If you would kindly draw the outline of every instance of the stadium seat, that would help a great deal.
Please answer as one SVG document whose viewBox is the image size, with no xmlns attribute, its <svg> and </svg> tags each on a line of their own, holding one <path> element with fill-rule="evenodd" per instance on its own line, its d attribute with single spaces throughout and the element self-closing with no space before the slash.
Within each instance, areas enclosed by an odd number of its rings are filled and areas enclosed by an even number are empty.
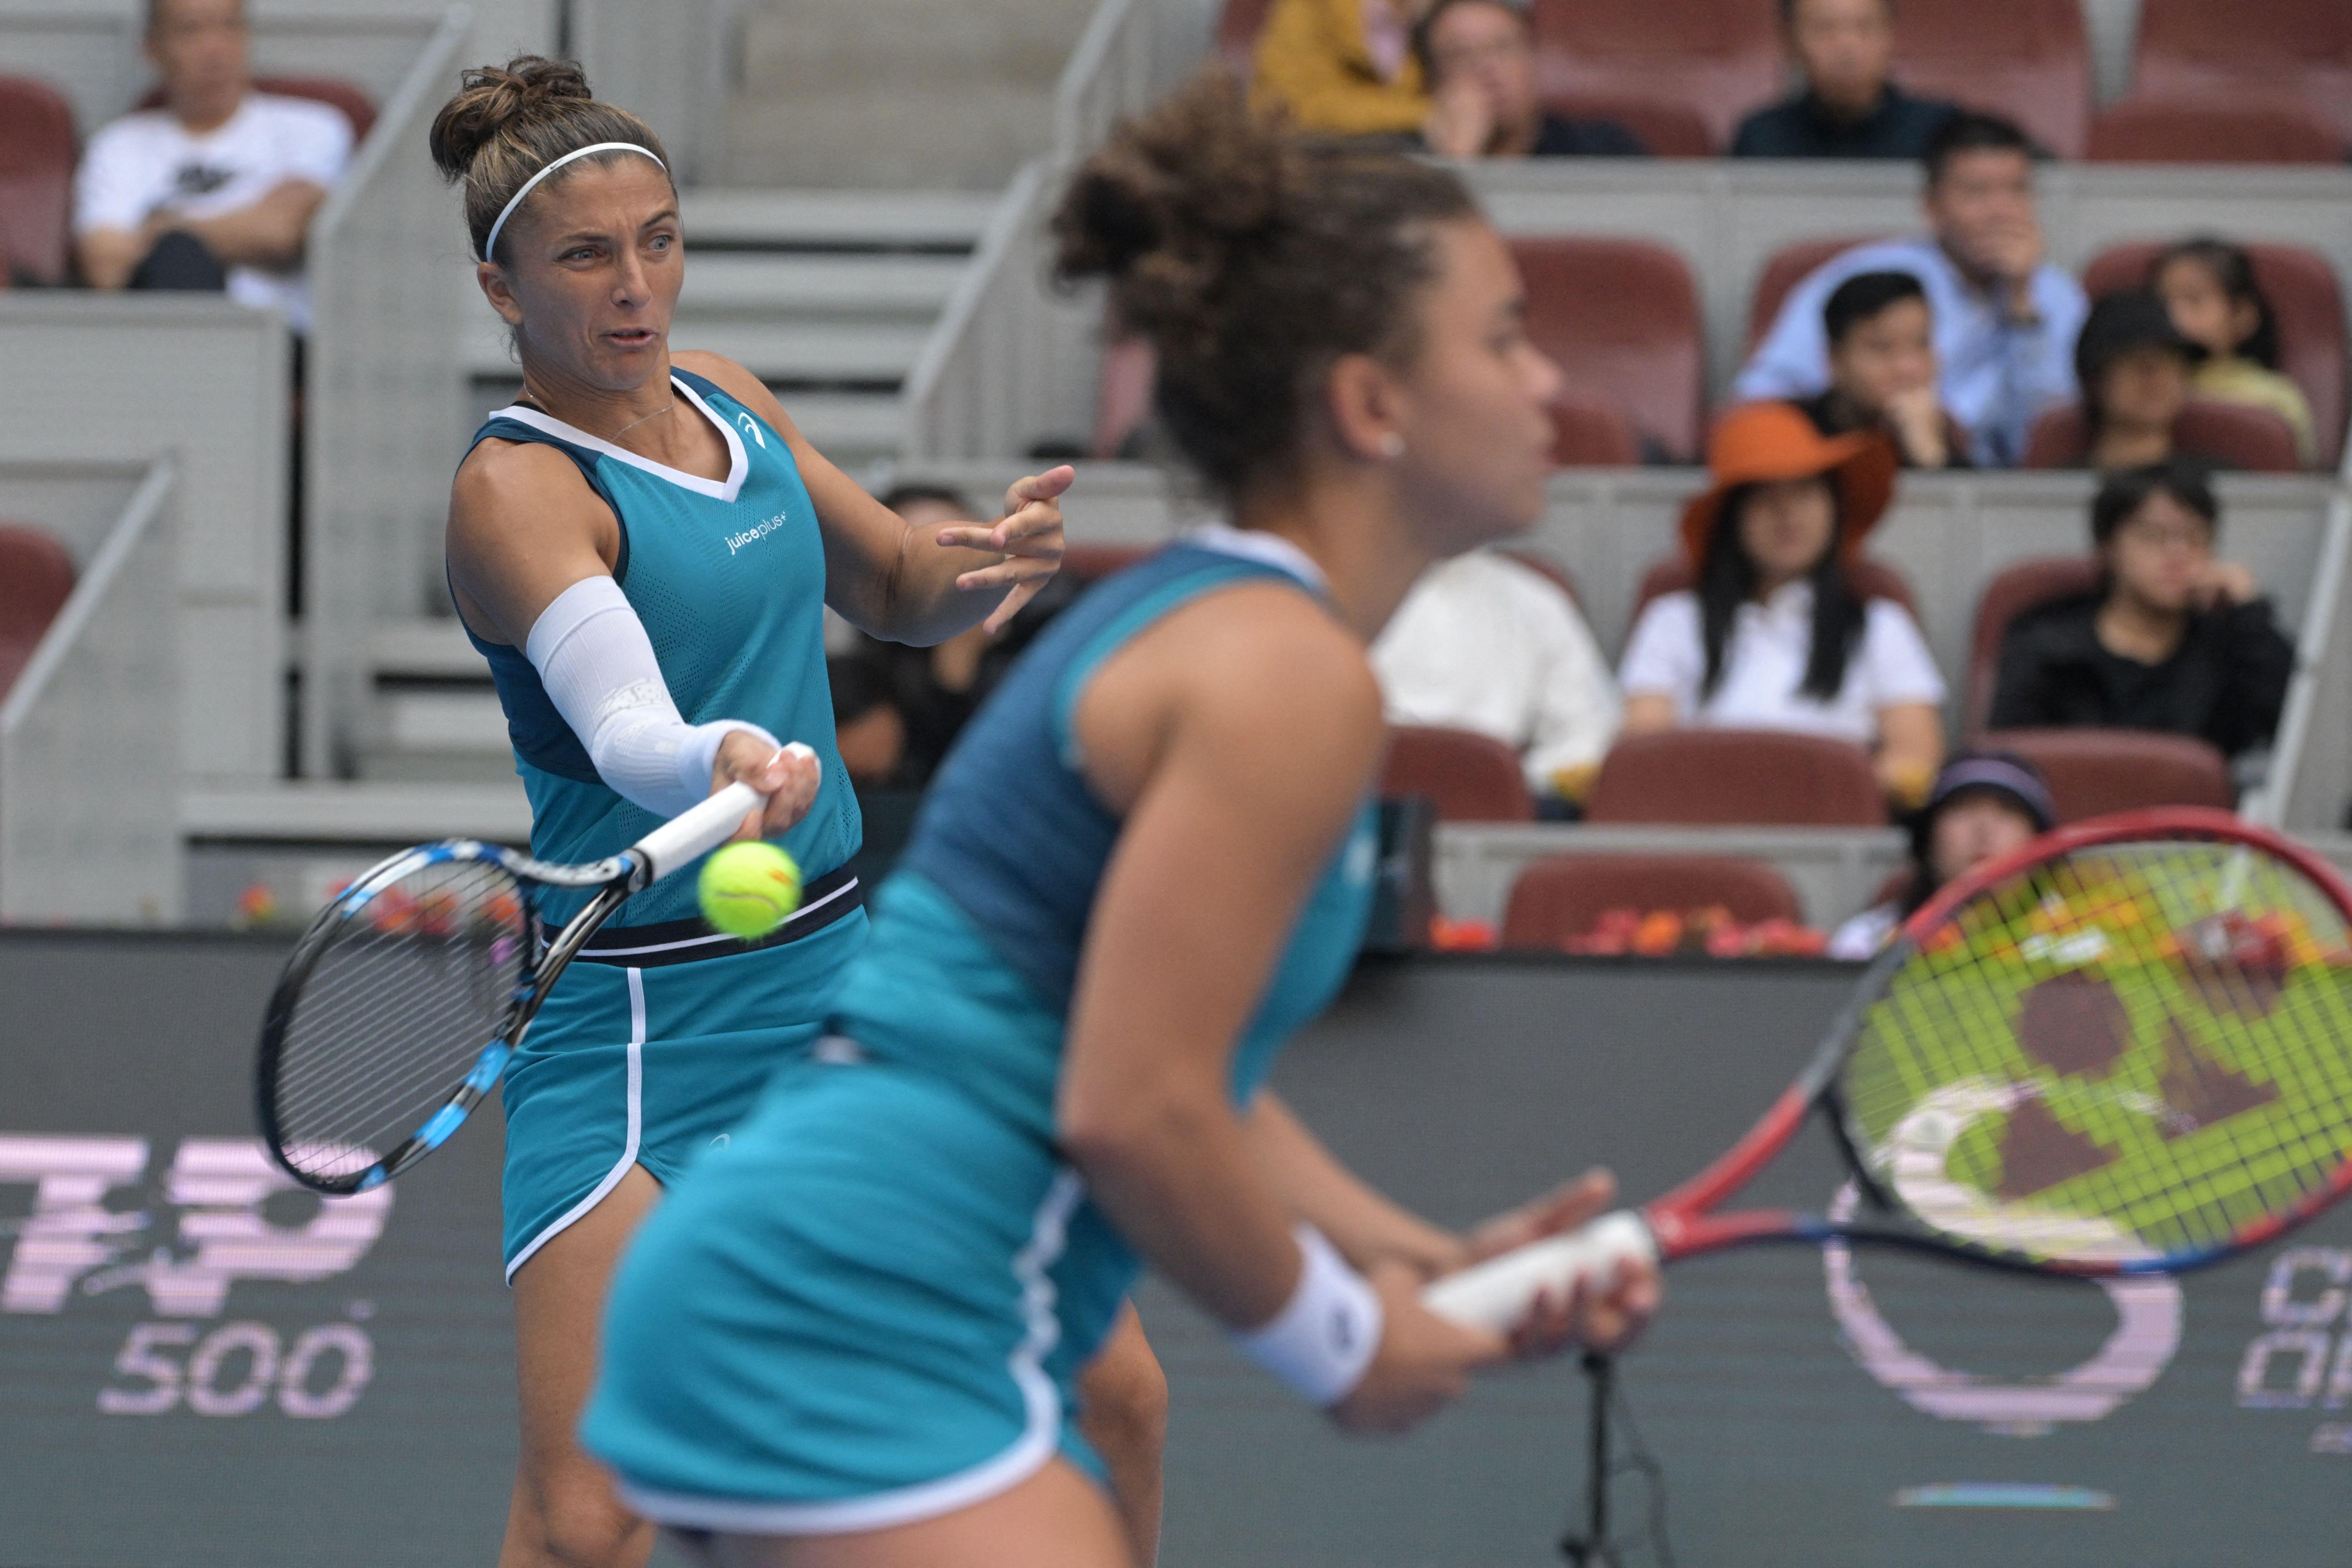
<svg viewBox="0 0 2352 1568">
<path fill-rule="evenodd" d="M 1739 118 L 1781 93 L 1786 83 L 1775 0 L 1534 0 L 1530 12 L 1546 101 L 1563 106 L 1591 97 L 1650 99 L 1687 108 L 1704 120 L 1715 148 L 1727 146 Z"/>
<path fill-rule="evenodd" d="M 257 91 L 320 101 L 341 111 L 352 125 L 354 146 L 364 141 L 377 116 L 376 107 L 366 94 L 352 85 L 338 79 L 299 76 L 255 76 L 253 85 Z M 136 106 L 142 110 L 161 108 L 165 100 L 160 83 L 142 95 Z"/>
<path fill-rule="evenodd" d="M 1877 826 L 1886 823 L 1885 803 L 1864 749 L 1851 742 L 1788 731 L 1699 728 L 1621 737 L 1605 759 L 1586 803 L 1586 820 L 1595 824 L 1637 824 Z"/>
<path fill-rule="evenodd" d="M 2270 409 L 2192 398 L 2174 424 L 2173 441 L 2178 451 L 2227 467 L 2252 472 L 2296 472 L 2302 469 L 2291 428 L 2279 415 Z M 2087 431 L 2080 405 L 2071 404 L 2046 411 L 2032 425 L 2021 467 L 2032 470 L 2083 467 L 2088 446 Z"/>
<path fill-rule="evenodd" d="M 1275 0 L 1224 0 L 1217 27 L 1215 44 L 1219 58 L 1229 68 L 1245 79 L 1253 74 L 1255 47 Z"/>
<path fill-rule="evenodd" d="M 2335 125 L 2341 137 L 2352 142 L 2352 5 L 2333 0 L 2141 0 L 2133 83 L 2137 94 L 2160 98 L 2223 97 L 2300 103 Z"/>
<path fill-rule="evenodd" d="M 1896 73 L 1905 87 L 1922 95 L 1944 98 L 2014 120 L 2042 147 L 2062 158 L 2080 158 L 2087 140 L 2092 96 L 2090 57 L 2080 0 L 1903 0 L 1894 8 Z"/>
<path fill-rule="evenodd" d="M 1917 618 L 1916 600 L 1906 580 L 1895 568 L 1868 556 L 1859 556 L 1850 564 L 1851 576 L 1865 599 L 1887 598 L 1899 604 Z M 1696 579 L 1696 568 L 1679 552 L 1656 562 L 1643 575 L 1632 613 L 1636 621 L 1651 601 L 1664 595 L 1694 588 Z"/>
<path fill-rule="evenodd" d="M 1639 441 L 1624 414 L 1613 405 L 1592 396 L 1565 391 L 1550 406 L 1555 436 L 1550 459 L 1559 467 L 1631 467 L 1641 461 Z"/>
<path fill-rule="evenodd" d="M 70 595 L 76 580 L 76 567 L 62 545 L 46 532 L 20 524 L 0 522 L 0 698 L 4 698 L 32 658 L 41 639 Z"/>
<path fill-rule="evenodd" d="M 2101 575 L 2099 562 L 2089 556 L 2038 557 L 2016 563 L 1995 575 L 1979 595 L 1972 631 L 1963 728 L 1971 736 L 1982 731 L 1992 703 L 2001 643 L 2012 621 L 2027 611 L 2052 601 L 2091 591 L 2098 585 Z"/>
<path fill-rule="evenodd" d="M 1537 346 L 1561 366 L 1572 391 L 1614 404 L 1638 435 L 1676 459 L 1689 459 L 1698 449 L 1704 368 L 1701 306 L 1690 270 L 1675 253 L 1653 243 L 1627 239 L 1550 237 L 1510 241 L 1528 290 L 1528 331 Z"/>
<path fill-rule="evenodd" d="M 68 226 L 72 179 L 77 155 L 73 115 L 67 100 L 46 83 L 27 77 L 0 76 L 0 284 L 11 270 L 34 283 L 55 284 L 64 281 L 69 270 Z"/>
<path fill-rule="evenodd" d="M 2092 125 L 2085 157 L 2090 163 L 2218 163 L 2338 164 L 2346 160 L 2346 141 L 2334 125 L 2299 104 L 2136 98 L 2103 110 Z"/>
<path fill-rule="evenodd" d="M 1706 119 L 1687 104 L 1661 99 L 1580 93 L 1549 101 L 1547 106 L 1553 112 L 1577 119 L 1614 121 L 1639 138 L 1652 154 L 1667 158 L 1703 158 L 1714 156 L 1717 147 Z"/>
<path fill-rule="evenodd" d="M 1097 459 L 1115 458 L 1151 413 L 1156 374 L 1156 352 L 1149 340 L 1139 336 L 1108 338 L 1103 346 L 1097 396 L 1097 421 L 1087 455 Z"/>
<path fill-rule="evenodd" d="M 1445 728 L 1409 726 L 1391 729 L 1381 790 L 1382 799 L 1420 798 L 1430 799 L 1441 822 L 1526 822 L 1536 815 L 1517 753 L 1505 743 L 1480 733 Z"/>
<path fill-rule="evenodd" d="M 1995 730 L 1984 737 L 1987 745 L 2011 751 L 2034 763 L 2044 776 L 2062 825 L 2123 811 L 2167 805 L 2231 808 L 2236 799 L 2226 760 L 2219 750 L 2200 738 L 2167 732 L 2092 728 Z"/>
<path fill-rule="evenodd" d="M 1741 925 L 1801 918 L 1799 902 L 1786 879 L 1771 865 L 1748 859 L 1705 855 L 1573 853 L 1548 856 L 1527 864 L 1513 885 L 1502 929 L 1501 944 L 1506 949 L 1556 949 L 1568 939 L 1587 935 L 1604 914 L 1618 909 L 1684 911 L 1722 906 Z"/>
<path fill-rule="evenodd" d="M 2336 268 L 2325 254 L 2303 245 L 2251 241 L 2243 245 L 2252 260 L 2258 282 L 2278 318 L 2283 369 L 2302 388 L 2312 410 L 2320 466 L 2332 469 L 2340 458 L 2347 416 L 2347 362 L 2352 341 Z M 2093 258 L 2084 274 L 2084 288 L 2095 299 L 2121 289 L 2144 286 L 2162 242 L 2134 242 L 2110 247 Z"/>
<path fill-rule="evenodd" d="M 1840 254 L 1882 237 L 1844 237 L 1801 241 L 1787 246 L 1769 258 L 1760 272 L 1752 295 L 1748 323 L 1748 347 L 1751 352 L 1771 328 L 1790 293 L 1811 273 Z"/>
</svg>

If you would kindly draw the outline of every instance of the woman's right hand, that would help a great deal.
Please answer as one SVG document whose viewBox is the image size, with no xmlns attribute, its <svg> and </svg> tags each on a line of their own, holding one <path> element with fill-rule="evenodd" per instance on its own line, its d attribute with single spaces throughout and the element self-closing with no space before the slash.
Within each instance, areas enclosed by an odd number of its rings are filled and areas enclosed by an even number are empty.
<svg viewBox="0 0 2352 1568">
<path fill-rule="evenodd" d="M 1358 1384 L 1328 1411 L 1336 1424 L 1357 1432 L 1399 1433 L 1414 1426 L 1465 1393 L 1472 1372 L 1508 1360 L 1512 1349 L 1504 1338 L 1485 1331 L 1465 1327 L 1431 1313 L 1420 1301 L 1425 1281 L 1420 1272 L 1399 1262 L 1376 1265 L 1369 1278 L 1383 1306 L 1381 1342 Z"/>
<path fill-rule="evenodd" d="M 711 793 L 715 794 L 735 782 L 743 782 L 767 797 L 761 810 L 748 814 L 734 840 L 776 838 L 797 824 L 814 805 L 823 777 L 815 752 L 802 742 L 791 742 L 779 751 L 748 730 L 735 730 L 723 736 L 715 761 Z"/>
</svg>

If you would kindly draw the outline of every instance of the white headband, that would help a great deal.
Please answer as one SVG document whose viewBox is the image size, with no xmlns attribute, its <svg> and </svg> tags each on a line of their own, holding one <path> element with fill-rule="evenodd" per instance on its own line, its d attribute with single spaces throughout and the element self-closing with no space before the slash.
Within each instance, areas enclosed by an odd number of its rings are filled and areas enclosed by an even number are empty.
<svg viewBox="0 0 2352 1568">
<path fill-rule="evenodd" d="M 491 228 L 483 253 L 486 259 L 494 259 L 496 242 L 505 222 L 533 188 L 551 174 L 571 162 L 595 153 L 611 151 L 626 151 L 637 153 L 652 160 L 667 173 L 666 163 L 649 150 L 637 144 L 619 142 L 606 142 L 582 147 L 551 160 L 522 184 L 501 210 Z"/>
</svg>

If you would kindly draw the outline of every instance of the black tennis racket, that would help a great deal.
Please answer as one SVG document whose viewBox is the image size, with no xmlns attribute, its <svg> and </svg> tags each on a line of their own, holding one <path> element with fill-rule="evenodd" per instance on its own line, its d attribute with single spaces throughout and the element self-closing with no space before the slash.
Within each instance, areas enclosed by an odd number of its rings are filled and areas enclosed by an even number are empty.
<svg viewBox="0 0 2352 1568">
<path fill-rule="evenodd" d="M 504 848 L 462 838 L 421 846 L 391 857 L 355 880 L 319 913 L 297 945 L 268 1003 L 258 1046 L 257 1088 L 259 1125 L 276 1162 L 302 1184 L 331 1195 L 363 1191 L 391 1179 L 446 1142 L 493 1087 L 559 975 L 583 944 L 627 897 L 728 840 L 764 797 L 740 782 L 723 789 L 609 859 L 581 866 L 554 865 Z M 534 912 L 532 887 L 596 890 L 551 941 Z"/>
<path fill-rule="evenodd" d="M 2055 832 L 1958 880 L 1917 911 L 1872 967 L 1811 1064 L 1747 1134 L 1706 1171 L 1636 1211 L 1622 1211 L 1434 1282 L 1423 1297 L 1433 1311 L 1502 1331 L 1518 1322 L 1539 1292 L 1559 1293 L 1633 1257 L 1665 1262 L 1738 1244 L 1838 1238 L 1900 1246 L 2007 1268 L 2086 1277 L 2187 1271 L 2270 1241 L 2352 1190 L 2352 897 L 2331 868 L 2302 847 L 2224 813 L 2182 809 L 2128 814 Z M 1789 1144 L 1818 1107 L 1869 1205 L 1850 1222 L 1785 1211 L 1715 1212 Z"/>
</svg>

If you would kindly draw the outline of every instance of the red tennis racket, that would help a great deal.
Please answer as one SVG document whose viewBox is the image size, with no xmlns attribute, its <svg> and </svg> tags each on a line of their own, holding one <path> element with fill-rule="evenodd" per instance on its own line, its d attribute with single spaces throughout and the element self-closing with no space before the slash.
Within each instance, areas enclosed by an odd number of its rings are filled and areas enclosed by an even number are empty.
<svg viewBox="0 0 2352 1568">
<path fill-rule="evenodd" d="M 1956 881 L 1915 914 L 1868 972 L 1811 1062 L 1748 1132 L 1706 1171 L 1635 1211 L 1622 1211 L 1434 1282 L 1423 1299 L 1438 1313 L 1502 1331 L 1519 1321 L 1538 1293 L 1601 1277 L 1629 1257 L 1668 1262 L 1745 1243 L 1838 1239 L 1900 1246 L 2003 1268 L 2089 1276 L 2187 1271 L 2270 1241 L 2352 1189 L 2352 896 L 2332 868 L 2304 847 L 2222 812 L 2170 808 L 2116 816 L 2057 831 Z M 1717 1211 L 1786 1148 L 1818 1107 L 1867 1201 L 1850 1222 L 1784 1210 Z"/>
</svg>

